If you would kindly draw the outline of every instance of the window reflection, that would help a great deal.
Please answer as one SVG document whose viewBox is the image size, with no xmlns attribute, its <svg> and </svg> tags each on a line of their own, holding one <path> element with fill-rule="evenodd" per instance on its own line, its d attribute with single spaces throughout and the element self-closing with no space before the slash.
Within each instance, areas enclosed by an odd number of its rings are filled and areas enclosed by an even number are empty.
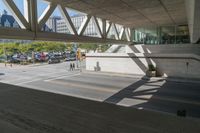
<svg viewBox="0 0 200 133">
<path fill-rule="evenodd" d="M 133 39 L 136 44 L 183 44 L 190 43 L 189 30 L 187 25 L 180 25 L 176 26 L 168 26 L 154 27 L 136 28 L 134 32 L 133 33 Z"/>
</svg>

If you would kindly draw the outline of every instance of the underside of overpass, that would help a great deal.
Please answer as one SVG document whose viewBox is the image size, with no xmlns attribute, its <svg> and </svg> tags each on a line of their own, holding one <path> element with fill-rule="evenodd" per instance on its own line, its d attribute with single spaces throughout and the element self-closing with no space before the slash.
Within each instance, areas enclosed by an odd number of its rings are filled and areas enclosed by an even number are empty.
<svg viewBox="0 0 200 133">
<path fill-rule="evenodd" d="M 16 20 L 20 25 L 21 29 L 0 28 L 0 37 L 3 38 L 21 39 L 38 40 L 62 41 L 81 42 L 92 42 L 109 43 L 128 44 L 132 44 L 135 38 L 133 36 L 135 29 L 139 28 L 167 26 L 179 26 L 186 25 L 189 29 L 189 31 L 185 30 L 182 30 L 183 33 L 190 35 L 190 43 L 197 43 L 200 37 L 200 26 L 199 9 L 200 2 L 197 0 L 133 0 L 76 0 L 71 1 L 61 0 L 43 0 L 48 3 L 48 7 L 44 11 L 41 16 L 38 17 L 38 12 L 37 14 L 38 7 L 37 7 L 39 0 L 24 0 L 24 13 L 23 15 L 12 0 L 2 0 L 5 4 L 12 13 Z M 57 7 L 58 7 L 63 16 L 66 21 L 66 25 L 70 31 L 70 34 L 49 33 L 41 31 L 41 28 L 46 22 L 53 12 Z M 78 31 L 75 28 L 70 18 L 69 14 L 66 10 L 66 8 L 72 9 L 88 14 Z M 98 33 L 98 37 L 87 37 L 83 35 L 84 31 L 89 23 L 90 19 L 93 19 Z M 108 33 L 111 28 L 115 29 L 114 30 L 114 38 L 108 38 Z M 115 24 L 119 24 L 123 27 L 118 32 Z M 174 34 L 177 33 L 178 28 L 174 28 Z M 97 19 L 101 20 L 100 24 Z M 163 28 L 166 31 L 170 32 L 170 31 Z"/>
<path fill-rule="evenodd" d="M 200 59 L 200 46 L 192 43 L 197 43 L 200 37 L 200 4 L 199 0 L 22 0 L 25 8 L 21 9 L 14 3 L 18 0 L 2 0 L 21 28 L 16 28 L 0 27 L 0 39 L 7 39 L 38 40 L 49 41 L 80 42 L 118 44 L 124 44 L 116 47 L 111 53 L 94 53 L 86 55 L 86 69 L 91 71 L 82 72 L 82 70 L 72 71 L 67 70 L 71 63 L 63 63 L 51 65 L 39 64 L 24 67 L 18 66 L 9 67 L 5 65 L 1 66 L 0 78 L 0 131 L 4 133 L 10 132 L 23 133 L 31 132 L 46 133 L 64 133 L 68 132 L 75 133 L 85 132 L 100 133 L 131 133 L 135 132 L 146 133 L 198 133 L 200 129 L 199 113 L 200 107 L 199 99 Z M 49 32 L 41 30 L 57 7 L 61 14 L 70 33 Z M 79 11 L 85 14 L 84 20 L 77 30 L 73 23 L 67 8 Z M 152 79 L 145 76 L 148 69 L 149 65 L 155 65 L 162 77 L 158 77 Z M 93 21 L 97 32 L 97 36 L 85 36 L 84 33 L 91 19 Z M 42 1 L 48 5 L 41 15 L 38 14 L 38 3 Z M 179 44 L 177 45 L 124 45 L 137 43 L 148 44 Z M 183 45 L 185 36 L 189 38 L 188 45 Z M 122 53 L 116 53 L 123 47 L 123 51 L 129 51 Z M 106 73 L 90 72 L 95 70 L 107 72 Z M 112 37 L 108 36 L 112 28 Z M 180 119 L 177 115 L 183 116 Z"/>
</svg>

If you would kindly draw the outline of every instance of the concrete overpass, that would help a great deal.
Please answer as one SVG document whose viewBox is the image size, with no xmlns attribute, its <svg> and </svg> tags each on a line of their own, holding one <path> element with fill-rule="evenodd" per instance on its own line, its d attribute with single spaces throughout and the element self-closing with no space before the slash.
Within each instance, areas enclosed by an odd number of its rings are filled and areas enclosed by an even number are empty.
<svg viewBox="0 0 200 133">
<path fill-rule="evenodd" d="M 46 0 L 49 5 L 40 17 L 38 17 L 37 10 L 37 0 L 24 0 L 24 6 L 25 14 L 23 15 L 12 0 L 3 0 L 12 13 L 22 29 L 16 29 L 0 28 L 0 37 L 3 38 L 24 39 L 37 40 L 62 41 L 91 42 L 110 43 L 131 44 L 133 40 L 133 35 L 134 29 L 139 27 L 154 26 L 179 25 L 188 25 L 190 31 L 190 35 L 191 43 L 197 43 L 200 37 L 200 26 L 199 9 L 200 2 L 197 0 L 135 0 L 91 0 L 75 0 L 71 1 L 61 0 Z M 71 34 L 47 33 L 41 31 L 41 28 L 52 14 L 56 7 L 60 7 L 59 8 L 62 14 L 66 21 L 67 26 L 69 29 Z M 74 9 L 88 14 L 81 27 L 78 31 L 76 31 L 72 22 L 70 19 L 69 14 L 65 9 L 66 7 Z M 88 23 L 90 19 L 94 20 L 99 37 L 87 37 L 83 36 L 83 33 L 86 28 Z M 108 33 L 111 27 L 114 27 L 115 33 L 115 39 L 111 39 L 107 38 Z M 120 32 L 117 33 L 116 24 L 121 24 L 123 27 Z M 98 23 L 97 18 L 101 18 L 102 24 Z M 125 36 L 125 40 L 122 39 L 122 36 Z"/>
</svg>

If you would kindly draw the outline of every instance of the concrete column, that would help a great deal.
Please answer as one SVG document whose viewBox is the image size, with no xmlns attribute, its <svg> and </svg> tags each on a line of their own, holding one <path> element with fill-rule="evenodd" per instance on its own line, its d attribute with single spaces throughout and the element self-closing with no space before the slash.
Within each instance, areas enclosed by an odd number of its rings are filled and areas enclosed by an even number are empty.
<svg viewBox="0 0 200 133">
<path fill-rule="evenodd" d="M 106 27 L 106 20 L 104 19 L 102 19 L 102 29 L 103 39 L 106 39 L 107 38 Z"/>
<path fill-rule="evenodd" d="M 130 39 L 132 43 L 135 39 L 135 30 L 136 29 L 132 28 L 130 30 Z"/>
<path fill-rule="evenodd" d="M 38 19 L 37 15 L 38 17 L 37 12 L 37 1 L 35 0 L 26 0 L 28 1 L 28 5 L 27 3 L 28 7 L 29 14 L 28 12 L 29 16 L 29 22 L 31 26 L 31 29 L 30 30 L 36 33 L 35 34 L 36 36 L 38 29 Z"/>
<path fill-rule="evenodd" d="M 190 34 L 191 43 L 197 43 L 199 41 L 200 37 L 200 1 L 198 0 L 185 0 L 186 7 L 187 13 L 188 24 L 189 28 Z"/>
<path fill-rule="evenodd" d="M 174 44 L 177 44 L 177 26 L 176 24 L 174 28 L 176 29 L 174 29 L 175 31 L 175 37 Z"/>
</svg>

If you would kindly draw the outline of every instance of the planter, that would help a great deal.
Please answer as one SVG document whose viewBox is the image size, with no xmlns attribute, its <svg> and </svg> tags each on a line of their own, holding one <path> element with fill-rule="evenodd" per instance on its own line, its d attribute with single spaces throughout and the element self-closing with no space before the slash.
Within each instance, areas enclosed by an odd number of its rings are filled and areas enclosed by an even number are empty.
<svg viewBox="0 0 200 133">
<path fill-rule="evenodd" d="M 147 71 L 146 74 L 146 76 L 151 77 L 156 77 L 156 71 Z"/>
</svg>

